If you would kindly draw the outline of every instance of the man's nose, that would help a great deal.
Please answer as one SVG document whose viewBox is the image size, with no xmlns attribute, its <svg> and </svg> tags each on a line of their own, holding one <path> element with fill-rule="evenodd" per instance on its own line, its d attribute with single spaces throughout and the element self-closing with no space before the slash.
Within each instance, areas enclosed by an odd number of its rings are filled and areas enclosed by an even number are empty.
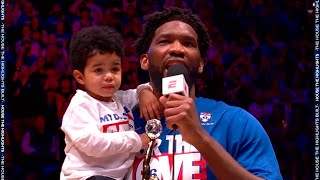
<svg viewBox="0 0 320 180">
<path fill-rule="evenodd" d="M 170 55 L 173 56 L 184 57 L 185 53 L 185 51 L 184 46 L 180 43 L 182 42 L 176 41 L 173 43 L 172 44 L 169 50 L 170 51 Z"/>
</svg>

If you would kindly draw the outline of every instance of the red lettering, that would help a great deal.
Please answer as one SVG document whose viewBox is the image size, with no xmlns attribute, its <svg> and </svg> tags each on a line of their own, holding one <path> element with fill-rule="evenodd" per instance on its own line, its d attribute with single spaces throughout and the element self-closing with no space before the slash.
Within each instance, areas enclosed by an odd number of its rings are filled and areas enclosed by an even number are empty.
<svg viewBox="0 0 320 180">
<path fill-rule="evenodd" d="M 169 81 L 168 85 L 168 89 L 175 88 L 176 86 L 177 80 L 171 80 L 173 81 Z"/>
<path fill-rule="evenodd" d="M 175 154 L 175 174 L 176 180 L 193 179 L 198 179 L 207 180 L 207 169 L 205 160 L 203 158 L 199 159 L 197 158 L 193 159 L 194 155 L 200 157 L 199 153 L 187 153 L 183 154 Z M 161 179 L 171 179 L 173 166 L 172 158 L 172 154 L 164 154 L 164 153 L 160 156 L 155 156 L 155 154 L 151 160 L 150 169 L 152 173 L 157 175 Z M 133 165 L 133 170 L 130 179 L 135 180 L 141 179 L 142 177 L 143 163 L 144 159 L 143 157 L 135 158 Z"/>
<path fill-rule="evenodd" d="M 103 125 L 103 133 L 106 133 L 109 127 L 114 126 L 116 127 L 118 133 L 119 131 L 119 126 L 125 124 L 129 124 L 129 121 L 123 121 L 125 122 L 120 122 L 112 124 L 107 124 Z"/>
</svg>

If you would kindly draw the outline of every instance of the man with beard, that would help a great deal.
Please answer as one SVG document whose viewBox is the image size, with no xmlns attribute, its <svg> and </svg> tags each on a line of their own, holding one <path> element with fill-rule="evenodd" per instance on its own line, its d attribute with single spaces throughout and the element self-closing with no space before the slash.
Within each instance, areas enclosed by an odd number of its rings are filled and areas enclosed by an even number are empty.
<svg viewBox="0 0 320 180">
<path fill-rule="evenodd" d="M 163 130 L 152 150 L 152 157 L 150 161 L 150 171 L 146 172 L 143 166 L 144 156 L 137 157 L 134 162 L 132 170 L 127 176 L 128 179 L 145 179 L 143 173 L 149 173 L 152 179 L 179 179 L 183 180 L 196 179 L 282 179 L 277 160 L 270 140 L 266 132 L 258 121 L 250 114 L 241 108 L 227 105 L 223 102 L 205 98 L 195 97 L 195 90 L 194 79 L 189 85 L 189 97 L 173 93 L 167 96 L 162 96 L 162 78 L 167 76 L 168 68 L 175 64 L 180 64 L 186 67 L 189 71 L 191 78 L 195 78 L 197 74 L 202 73 L 205 64 L 207 51 L 210 41 L 207 31 L 200 19 L 189 10 L 171 7 L 166 9 L 162 12 L 156 12 L 146 17 L 146 21 L 143 32 L 136 42 L 136 48 L 140 58 L 141 68 L 148 71 L 154 93 L 159 99 L 163 107 L 161 122 Z M 135 121 L 136 132 L 140 133 L 144 132 L 146 120 Z M 135 117 L 139 118 L 139 109 L 135 110 Z"/>
</svg>

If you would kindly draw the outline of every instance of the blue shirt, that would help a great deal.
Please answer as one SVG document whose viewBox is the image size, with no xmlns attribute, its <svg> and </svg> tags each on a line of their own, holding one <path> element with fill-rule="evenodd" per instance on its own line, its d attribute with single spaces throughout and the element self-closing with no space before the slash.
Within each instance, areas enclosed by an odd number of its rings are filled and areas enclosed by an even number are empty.
<svg viewBox="0 0 320 180">
<path fill-rule="evenodd" d="M 230 106 L 222 102 L 204 98 L 196 98 L 195 102 L 200 121 L 203 128 L 242 166 L 250 172 L 260 177 L 267 179 L 273 179 L 278 180 L 282 178 L 277 160 L 270 140 L 266 132 L 258 120 L 245 110 L 234 106 Z M 166 127 L 165 120 L 163 117 L 162 120 L 163 131 L 160 136 L 156 141 L 157 144 L 153 150 L 153 155 L 150 163 L 151 175 L 155 175 L 164 180 L 168 179 L 172 180 L 172 168 L 174 165 L 174 179 L 184 180 L 197 179 L 205 179 L 212 180 L 216 179 L 215 175 L 199 152 L 191 145 L 183 140 L 178 130 L 174 138 L 174 132 Z M 138 180 L 142 179 L 142 168 L 144 156 L 138 157 L 134 160 L 133 168 L 129 174 L 129 179 L 134 179 Z M 145 120 L 139 119 L 139 109 L 137 108 L 134 112 L 135 123 L 136 131 L 140 134 L 145 132 Z M 175 151 L 173 157 L 173 143 L 174 141 Z"/>
</svg>

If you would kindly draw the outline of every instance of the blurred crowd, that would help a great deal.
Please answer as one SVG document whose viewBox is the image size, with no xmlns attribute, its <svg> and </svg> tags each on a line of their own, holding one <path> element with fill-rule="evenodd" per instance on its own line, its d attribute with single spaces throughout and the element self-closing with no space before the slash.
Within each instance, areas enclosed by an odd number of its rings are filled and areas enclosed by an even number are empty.
<svg viewBox="0 0 320 180">
<path fill-rule="evenodd" d="M 192 0 L 60 0 L 6 0 L 6 73 L 7 81 L 6 98 L 7 102 L 6 117 L 6 179 L 58 179 L 61 166 L 64 156 L 64 136 L 59 129 L 64 112 L 77 87 L 73 77 L 68 55 L 68 47 L 72 34 L 84 27 L 96 25 L 106 25 L 113 26 L 123 35 L 125 44 L 125 57 L 123 61 L 123 80 L 121 89 L 135 88 L 138 84 L 148 81 L 148 75 L 139 68 L 139 59 L 132 44 L 141 32 L 144 15 L 160 10 L 168 6 L 177 6 L 191 9 L 200 16 L 207 27 L 212 40 L 204 74 L 197 79 L 197 95 L 225 101 L 232 105 L 240 106 L 247 110 L 259 120 L 266 130 L 273 144 L 280 166 L 283 179 L 314 179 L 314 150 L 313 81 L 314 63 L 313 26 L 314 14 L 311 0 Z"/>
</svg>

